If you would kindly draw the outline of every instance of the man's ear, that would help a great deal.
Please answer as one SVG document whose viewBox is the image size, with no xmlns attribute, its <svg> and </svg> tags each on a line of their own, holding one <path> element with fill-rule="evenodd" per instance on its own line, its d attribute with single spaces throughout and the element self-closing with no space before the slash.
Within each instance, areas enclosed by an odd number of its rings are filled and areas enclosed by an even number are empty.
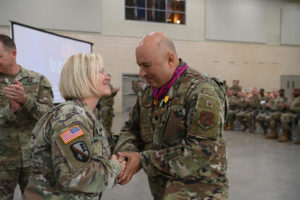
<svg viewBox="0 0 300 200">
<path fill-rule="evenodd" d="M 14 57 L 16 57 L 17 53 L 16 50 L 12 50 L 11 52 Z"/>
<path fill-rule="evenodd" d="M 168 52 L 168 59 L 167 57 L 168 61 L 169 68 L 172 68 L 175 62 L 175 56 L 173 52 Z"/>
</svg>

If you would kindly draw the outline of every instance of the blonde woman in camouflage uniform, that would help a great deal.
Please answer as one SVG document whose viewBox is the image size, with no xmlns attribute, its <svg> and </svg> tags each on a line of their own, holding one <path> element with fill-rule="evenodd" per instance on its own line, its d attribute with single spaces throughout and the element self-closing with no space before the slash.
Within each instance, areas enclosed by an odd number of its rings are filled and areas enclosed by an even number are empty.
<svg viewBox="0 0 300 200">
<path fill-rule="evenodd" d="M 30 200 L 54 199 L 97 200 L 100 198 L 103 191 L 115 185 L 117 176 L 124 170 L 125 165 L 125 161 L 117 160 L 115 155 L 111 156 L 110 146 L 113 144 L 111 136 L 105 130 L 102 125 L 94 116 L 93 111 L 100 98 L 111 94 L 109 86 L 110 79 L 104 71 L 103 67 L 102 58 L 96 54 L 77 54 L 69 58 L 65 63 L 61 73 L 59 89 L 62 95 L 66 101 L 53 109 L 38 122 L 33 131 L 32 164 L 32 174 L 24 194 L 23 199 Z"/>
<path fill-rule="evenodd" d="M 12 39 L 5 35 L 0 34 L 0 143 L 0 199 L 13 199 L 14 191 L 17 184 L 19 184 L 22 193 L 23 193 L 29 179 L 31 169 L 30 152 L 30 147 L 31 131 L 38 120 L 52 107 L 53 95 L 50 83 L 43 75 L 26 69 L 18 65 L 16 61 L 17 52 L 15 43 Z"/>
<path fill-rule="evenodd" d="M 140 67 L 140 76 L 146 80 L 150 85 L 138 93 L 137 101 L 127 121 L 121 131 L 119 140 L 115 150 L 119 155 L 128 157 L 125 173 L 119 180 L 119 184 L 126 184 L 137 171 L 142 167 L 146 173 L 154 200 L 196 199 L 203 199 L 226 200 L 228 195 L 228 183 L 226 173 L 227 164 L 225 142 L 223 134 L 223 125 L 226 118 L 226 93 L 222 83 L 198 72 L 188 67 L 187 63 L 178 58 L 173 42 L 165 34 L 158 32 L 154 32 L 147 35 L 141 40 L 136 49 L 136 57 L 137 63 Z"/>
</svg>

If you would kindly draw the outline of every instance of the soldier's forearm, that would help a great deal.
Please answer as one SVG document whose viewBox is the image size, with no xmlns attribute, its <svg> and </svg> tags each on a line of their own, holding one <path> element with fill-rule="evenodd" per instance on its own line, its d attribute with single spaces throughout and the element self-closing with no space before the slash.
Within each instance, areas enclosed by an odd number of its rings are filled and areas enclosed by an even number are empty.
<svg viewBox="0 0 300 200">
<path fill-rule="evenodd" d="M 27 100 L 23 106 L 26 110 L 32 114 L 34 118 L 38 120 L 45 114 L 46 114 L 53 105 L 52 103 L 53 99 L 51 96 L 47 97 L 46 97 L 43 99 L 35 99 L 37 98 L 29 95 L 27 96 Z"/>
<path fill-rule="evenodd" d="M 141 153 L 141 158 L 142 166 L 146 173 L 151 176 L 162 175 L 167 177 L 178 178 L 182 179 L 190 177 L 198 177 L 197 171 L 207 165 L 207 162 L 213 158 L 216 154 L 214 147 L 216 145 L 215 141 L 208 141 L 207 139 L 206 144 L 198 144 L 194 143 L 194 145 L 178 145 L 164 149 L 158 150 L 153 150 L 145 151 Z"/>
</svg>

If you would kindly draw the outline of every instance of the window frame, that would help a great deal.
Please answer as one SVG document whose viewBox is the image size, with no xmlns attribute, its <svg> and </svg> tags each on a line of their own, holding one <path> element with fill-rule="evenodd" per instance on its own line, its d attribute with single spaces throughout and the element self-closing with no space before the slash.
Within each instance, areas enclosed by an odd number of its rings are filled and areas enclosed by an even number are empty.
<svg viewBox="0 0 300 200">
<path fill-rule="evenodd" d="M 124 2 L 124 7 L 125 11 L 124 14 L 124 18 L 125 20 L 141 22 L 149 22 L 166 24 L 181 25 L 186 25 L 186 0 L 179 0 L 184 2 L 184 11 L 180 11 L 168 10 L 167 6 L 169 1 L 172 1 L 170 0 L 164 0 L 165 2 L 165 9 L 149 8 L 148 7 L 148 0 L 143 0 L 144 2 L 144 7 L 132 6 L 127 6 L 126 4 L 126 0 Z M 127 7 L 129 9 L 136 9 L 143 10 L 144 14 L 144 18 L 142 19 L 127 19 L 126 16 L 126 11 Z M 167 13 L 182 14 L 184 15 L 184 23 L 171 23 L 167 21 Z M 148 20 L 148 11 L 163 12 L 165 15 L 165 19 L 164 21 L 160 21 Z"/>
</svg>

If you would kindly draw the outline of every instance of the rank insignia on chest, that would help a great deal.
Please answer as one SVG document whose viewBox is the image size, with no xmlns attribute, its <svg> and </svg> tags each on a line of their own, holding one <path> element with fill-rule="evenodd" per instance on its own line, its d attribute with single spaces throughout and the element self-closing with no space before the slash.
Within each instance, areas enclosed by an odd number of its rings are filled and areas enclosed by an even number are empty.
<svg viewBox="0 0 300 200">
<path fill-rule="evenodd" d="M 76 159 L 81 162 L 87 162 L 90 156 L 90 154 L 88 150 L 88 149 L 83 141 L 79 141 L 81 142 L 74 143 L 71 147 L 71 149 Z"/>
<path fill-rule="evenodd" d="M 206 107 L 211 108 L 213 108 L 213 101 L 210 100 L 206 100 Z"/>
<path fill-rule="evenodd" d="M 74 126 L 60 134 L 60 137 L 64 143 L 65 144 L 67 144 L 77 138 L 83 135 L 84 135 L 84 133 L 78 125 L 76 125 Z"/>
<path fill-rule="evenodd" d="M 165 104 L 169 101 L 170 97 L 171 96 L 165 96 L 164 98 L 164 102 Z"/>
</svg>

